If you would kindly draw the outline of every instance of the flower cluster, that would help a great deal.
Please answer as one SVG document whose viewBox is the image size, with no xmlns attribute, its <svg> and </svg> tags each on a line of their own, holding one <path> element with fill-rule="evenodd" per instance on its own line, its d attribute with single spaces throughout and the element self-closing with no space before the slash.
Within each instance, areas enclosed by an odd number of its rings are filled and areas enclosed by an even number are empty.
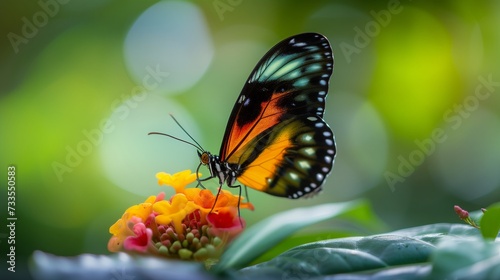
<svg viewBox="0 0 500 280">
<path fill-rule="evenodd" d="M 227 244 L 242 231 L 245 223 L 243 219 L 239 216 L 238 207 L 253 210 L 253 204 L 242 202 L 242 197 L 233 195 L 230 191 L 220 190 L 216 197 L 208 189 L 190 188 L 184 188 L 196 180 L 197 174 L 187 170 L 172 175 L 162 172 L 157 174 L 159 184 L 173 187 L 176 193 L 167 201 L 163 192 L 156 196 L 149 197 L 145 202 L 128 208 L 119 220 L 108 229 L 112 235 L 107 248 L 113 252 L 121 251 L 143 253 L 178 258 L 188 260 L 195 260 L 202 261 L 217 258 Z"/>
</svg>

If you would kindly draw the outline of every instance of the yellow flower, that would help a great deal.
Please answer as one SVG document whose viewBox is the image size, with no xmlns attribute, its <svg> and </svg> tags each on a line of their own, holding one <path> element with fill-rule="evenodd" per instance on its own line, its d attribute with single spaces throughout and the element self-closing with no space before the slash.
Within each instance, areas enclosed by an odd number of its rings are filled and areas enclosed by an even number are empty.
<svg viewBox="0 0 500 280">
<path fill-rule="evenodd" d="M 188 201 L 185 195 L 181 194 L 176 194 L 172 197 L 171 202 L 167 201 L 161 201 L 157 203 L 153 206 L 153 210 L 159 214 L 154 218 L 157 224 L 167 225 L 171 222 L 174 226 L 175 230 L 177 234 L 181 234 L 183 230 L 182 226 L 182 222 L 186 216 L 190 214 L 195 210 L 199 208 L 193 201 Z"/>
<path fill-rule="evenodd" d="M 183 193 L 185 186 L 186 186 L 193 182 L 197 179 L 196 173 L 193 173 L 189 170 L 185 170 L 180 172 L 179 172 L 172 175 L 168 173 L 162 172 L 157 173 L 156 176 L 160 185 L 167 185 L 173 187 L 177 193 Z M 199 172 L 198 174 L 200 177 L 201 175 Z"/>
</svg>

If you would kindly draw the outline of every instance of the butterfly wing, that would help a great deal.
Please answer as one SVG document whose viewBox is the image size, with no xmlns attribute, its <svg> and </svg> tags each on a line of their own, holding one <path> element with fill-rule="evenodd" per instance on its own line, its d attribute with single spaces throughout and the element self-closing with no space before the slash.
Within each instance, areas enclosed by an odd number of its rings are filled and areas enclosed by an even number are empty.
<svg viewBox="0 0 500 280">
<path fill-rule="evenodd" d="M 295 198 L 314 193 L 320 190 L 325 178 L 331 171 L 336 151 L 333 133 L 323 119 L 325 100 L 328 89 L 329 80 L 333 70 L 333 54 L 327 39 L 322 35 L 314 33 L 304 33 L 285 39 L 272 48 L 259 62 L 251 74 L 237 100 L 229 119 L 220 152 L 220 159 L 230 164 L 234 170 L 238 170 L 237 179 L 243 184 L 254 189 L 274 195 Z"/>
</svg>

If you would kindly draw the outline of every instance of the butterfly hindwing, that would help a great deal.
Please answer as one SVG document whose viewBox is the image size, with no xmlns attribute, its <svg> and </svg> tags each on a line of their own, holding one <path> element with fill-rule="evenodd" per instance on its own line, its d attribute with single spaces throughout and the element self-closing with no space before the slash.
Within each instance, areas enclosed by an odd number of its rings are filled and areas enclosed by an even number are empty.
<svg viewBox="0 0 500 280">
<path fill-rule="evenodd" d="M 296 198 L 318 191 L 332 167 L 335 154 L 335 144 L 332 131 L 322 119 L 329 80 L 333 70 L 333 55 L 327 39 L 321 35 L 313 33 L 306 33 L 291 37 L 280 42 L 263 57 L 252 72 L 237 100 L 229 119 L 221 148 L 220 159 L 238 170 L 237 179 L 246 186 L 275 195 Z"/>
<path fill-rule="evenodd" d="M 326 123 L 318 116 L 300 116 L 282 122 L 276 125 L 266 137 L 256 139 L 243 149 L 248 155 L 243 155 L 239 158 L 244 162 L 241 166 L 242 172 L 238 178 L 241 183 L 253 188 L 273 195 L 294 198 L 315 194 L 319 191 L 324 180 L 331 170 L 336 151 L 332 132 Z"/>
</svg>

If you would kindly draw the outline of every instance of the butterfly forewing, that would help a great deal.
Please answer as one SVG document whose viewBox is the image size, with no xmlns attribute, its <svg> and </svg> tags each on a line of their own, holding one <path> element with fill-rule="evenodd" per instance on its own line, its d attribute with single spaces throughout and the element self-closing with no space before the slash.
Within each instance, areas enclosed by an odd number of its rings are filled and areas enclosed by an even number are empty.
<svg viewBox="0 0 500 280">
<path fill-rule="evenodd" d="M 238 170 L 238 179 L 243 185 L 275 195 L 295 198 L 310 194 L 320 189 L 325 178 L 331 170 L 335 154 L 335 146 L 333 133 L 323 119 L 325 100 L 328 89 L 329 80 L 333 70 L 333 55 L 327 39 L 321 35 L 313 33 L 305 33 L 288 38 L 279 43 L 264 56 L 252 72 L 236 102 L 227 125 L 220 154 L 221 161 L 225 161 Z"/>
</svg>

